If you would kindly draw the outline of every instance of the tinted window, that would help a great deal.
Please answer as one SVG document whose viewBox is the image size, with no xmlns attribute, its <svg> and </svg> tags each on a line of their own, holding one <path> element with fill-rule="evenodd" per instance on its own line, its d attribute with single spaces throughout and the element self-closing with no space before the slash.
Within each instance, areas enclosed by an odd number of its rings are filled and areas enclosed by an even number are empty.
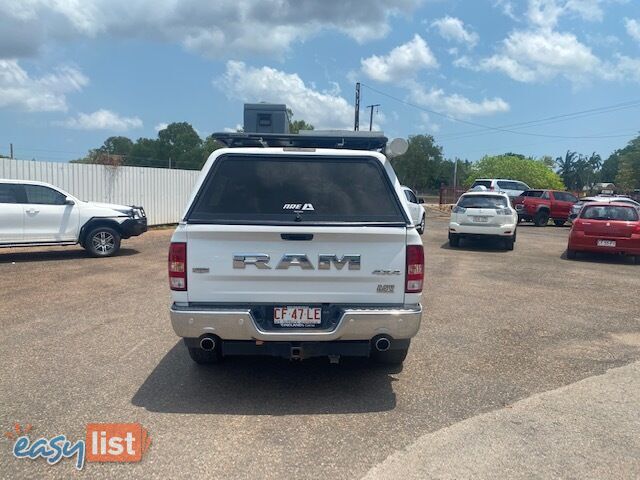
<svg viewBox="0 0 640 480">
<path fill-rule="evenodd" d="M 32 204 L 64 205 L 66 200 L 66 196 L 57 191 L 47 187 L 36 185 L 24 185 L 25 191 L 26 191 L 27 203 Z"/>
<path fill-rule="evenodd" d="M 541 196 L 540 198 L 546 199 L 550 199 L 550 196 L 548 191 L 544 191 Z"/>
<path fill-rule="evenodd" d="M 594 206 L 587 206 L 583 208 L 580 216 L 584 219 L 601 220 L 637 221 L 639 217 L 636 209 L 632 207 L 628 207 L 605 205 L 598 205 Z"/>
<path fill-rule="evenodd" d="M 0 203 L 24 203 L 24 192 L 21 185 L 2 183 L 0 183 Z"/>
<path fill-rule="evenodd" d="M 491 189 L 491 181 L 489 180 L 475 180 L 471 188 L 478 186 L 483 186 L 489 189 L 490 187 Z"/>
<path fill-rule="evenodd" d="M 516 187 L 515 189 L 518 190 L 525 190 L 529 189 L 529 186 L 521 182 L 514 182 Z"/>
<path fill-rule="evenodd" d="M 194 205 L 186 217 L 189 222 L 275 222 L 279 223 L 312 222 L 377 222 L 406 223 L 398 201 L 381 164 L 376 159 L 364 157 L 284 157 L 226 155 L 217 160 L 197 195 Z"/>
<path fill-rule="evenodd" d="M 500 189 L 505 190 L 512 190 L 517 189 L 515 186 L 514 182 L 508 181 L 498 181 L 497 184 Z"/>
<path fill-rule="evenodd" d="M 500 208 L 509 206 L 505 197 L 494 195 L 464 195 L 459 200 L 457 205 L 460 207 L 469 208 Z"/>
<path fill-rule="evenodd" d="M 408 190 L 405 190 L 405 196 L 408 201 L 412 203 L 418 203 L 416 196 L 414 195 L 412 191 Z"/>
</svg>

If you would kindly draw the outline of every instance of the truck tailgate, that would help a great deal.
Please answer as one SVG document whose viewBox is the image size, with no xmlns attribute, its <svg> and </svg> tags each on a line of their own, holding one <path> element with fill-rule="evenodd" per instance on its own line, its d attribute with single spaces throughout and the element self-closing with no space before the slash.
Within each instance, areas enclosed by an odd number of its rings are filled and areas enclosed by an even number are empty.
<svg viewBox="0 0 640 480">
<path fill-rule="evenodd" d="M 406 227 L 350 226 L 285 226 L 189 224 L 187 228 L 187 289 L 189 302 L 244 304 L 268 303 L 297 304 L 307 305 L 325 303 L 360 304 L 402 304 L 404 300 L 406 241 Z M 308 262 L 295 261 L 288 265 L 280 260 L 285 255 L 306 255 Z M 360 267 L 356 269 L 356 264 L 340 263 L 344 256 L 360 256 Z M 320 255 L 335 257 L 328 268 L 319 268 Z M 260 268 L 250 261 L 257 255 L 268 255 L 268 262 L 264 261 Z M 245 256 L 248 261 L 234 264 L 234 256 Z"/>
</svg>

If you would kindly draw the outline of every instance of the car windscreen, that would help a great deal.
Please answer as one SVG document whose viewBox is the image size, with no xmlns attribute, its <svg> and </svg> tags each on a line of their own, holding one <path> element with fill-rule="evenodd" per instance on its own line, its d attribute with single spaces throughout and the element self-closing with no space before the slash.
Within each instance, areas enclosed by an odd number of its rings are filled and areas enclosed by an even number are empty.
<svg viewBox="0 0 640 480">
<path fill-rule="evenodd" d="M 544 191 L 542 190 L 526 190 L 520 194 L 520 196 L 535 197 L 539 198 L 540 197 L 543 195 Z"/>
<path fill-rule="evenodd" d="M 278 224 L 313 223 L 379 223 L 406 224 L 407 222 L 390 181 L 378 159 L 370 157 L 272 156 L 264 155 L 228 154 L 217 159 L 197 195 L 185 220 L 195 223 L 274 223 Z"/>
<path fill-rule="evenodd" d="M 505 197 L 496 195 L 463 195 L 460 199 L 457 205 L 464 208 L 487 208 L 491 209 L 500 208 L 508 207 L 507 199 Z"/>
<path fill-rule="evenodd" d="M 633 221 L 637 221 L 639 219 L 638 212 L 634 207 L 629 207 L 610 205 L 588 205 L 582 209 L 580 217 L 584 219 L 595 220 Z"/>
</svg>

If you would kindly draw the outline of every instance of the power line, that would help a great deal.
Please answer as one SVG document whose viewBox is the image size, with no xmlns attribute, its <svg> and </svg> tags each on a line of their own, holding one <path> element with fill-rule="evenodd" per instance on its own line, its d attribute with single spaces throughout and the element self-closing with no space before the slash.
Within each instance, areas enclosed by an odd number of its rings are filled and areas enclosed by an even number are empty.
<svg viewBox="0 0 640 480">
<path fill-rule="evenodd" d="M 361 85 L 379 94 L 406 105 L 428 113 L 460 123 L 493 131 L 528 136 L 547 138 L 570 139 L 597 139 L 627 137 L 628 135 L 617 135 L 595 136 L 591 135 L 577 136 L 569 136 L 545 134 L 530 132 L 522 132 L 515 130 L 511 130 L 507 128 L 495 127 L 461 119 L 450 115 L 441 113 L 415 104 L 386 93 L 361 82 Z"/>
</svg>

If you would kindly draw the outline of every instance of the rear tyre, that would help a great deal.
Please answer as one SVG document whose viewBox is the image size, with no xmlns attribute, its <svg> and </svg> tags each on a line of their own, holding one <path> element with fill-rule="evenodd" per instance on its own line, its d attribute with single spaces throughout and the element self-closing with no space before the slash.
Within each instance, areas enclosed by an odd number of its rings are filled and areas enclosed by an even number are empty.
<svg viewBox="0 0 640 480">
<path fill-rule="evenodd" d="M 561 227 L 565 225 L 566 221 L 561 219 L 554 219 L 554 225 L 558 227 Z"/>
<path fill-rule="evenodd" d="M 84 240 L 84 247 L 93 257 L 107 257 L 115 255 L 119 251 L 121 243 L 121 238 L 119 233 L 112 228 L 104 226 L 99 226 L 90 231 Z"/>
<path fill-rule="evenodd" d="M 566 255 L 567 259 L 573 260 L 576 259 L 577 255 L 575 250 L 567 249 L 566 251 Z"/>
<path fill-rule="evenodd" d="M 217 348 L 211 351 L 205 350 L 198 348 L 187 347 L 189 355 L 194 362 L 200 365 L 207 365 L 216 364 L 221 361 L 221 356 L 219 353 L 219 349 Z"/>
<path fill-rule="evenodd" d="M 504 245 L 506 250 L 510 251 L 514 250 L 515 236 L 511 238 L 509 238 L 504 240 Z"/>
<path fill-rule="evenodd" d="M 402 365 L 407 356 L 409 347 L 399 349 L 394 349 L 388 350 L 384 352 L 374 351 L 371 356 L 373 361 L 378 364 L 383 365 Z"/>
<path fill-rule="evenodd" d="M 549 215 L 547 212 L 541 211 L 536 214 L 534 218 L 534 222 L 535 226 L 540 227 L 542 227 L 546 226 L 549 220 Z"/>
<path fill-rule="evenodd" d="M 460 239 L 457 234 L 449 234 L 449 243 L 450 247 L 459 247 L 460 243 Z"/>
</svg>

